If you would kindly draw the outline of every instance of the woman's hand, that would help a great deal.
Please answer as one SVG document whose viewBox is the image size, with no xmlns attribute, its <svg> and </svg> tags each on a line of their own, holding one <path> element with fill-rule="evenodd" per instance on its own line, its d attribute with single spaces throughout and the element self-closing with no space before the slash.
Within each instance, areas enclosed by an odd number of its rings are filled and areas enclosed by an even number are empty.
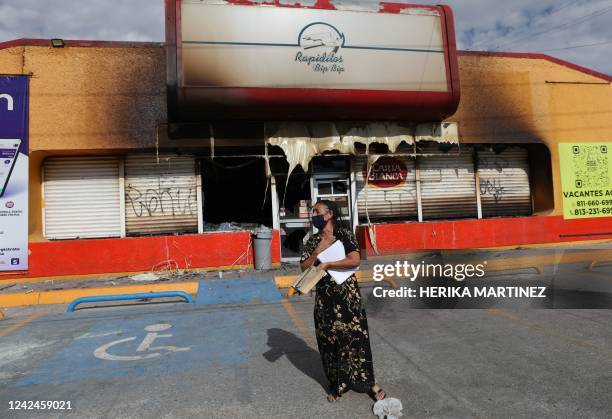
<svg viewBox="0 0 612 419">
<path fill-rule="evenodd" d="M 317 246 L 312 252 L 308 258 L 300 263 L 301 270 L 303 271 L 305 270 L 315 263 L 319 254 L 330 246 L 337 239 L 333 235 L 330 237 L 325 237 L 321 236 L 321 240 Z"/>
<path fill-rule="evenodd" d="M 360 257 L 357 251 L 353 251 L 348 254 L 344 259 L 338 261 L 332 262 L 321 263 L 317 266 L 323 270 L 334 269 L 350 269 L 358 267 L 360 264 Z"/>
</svg>

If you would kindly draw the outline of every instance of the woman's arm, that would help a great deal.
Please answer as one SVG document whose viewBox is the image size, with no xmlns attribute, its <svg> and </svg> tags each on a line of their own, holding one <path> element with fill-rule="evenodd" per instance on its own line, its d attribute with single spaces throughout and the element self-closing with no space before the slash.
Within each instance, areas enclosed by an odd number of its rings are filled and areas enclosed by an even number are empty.
<svg viewBox="0 0 612 419">
<path fill-rule="evenodd" d="M 316 247 L 309 256 L 308 258 L 300 262 L 300 266 L 303 271 L 307 269 L 316 262 L 318 255 L 325 250 L 336 240 L 334 236 L 326 238 L 324 236 L 320 241 Z"/>
<path fill-rule="evenodd" d="M 300 262 L 300 266 L 302 271 L 304 271 L 310 267 L 317 259 L 318 253 L 315 249 L 308 258 L 303 261 Z"/>
<path fill-rule="evenodd" d="M 320 264 L 319 267 L 325 270 L 332 269 L 349 269 L 358 267 L 360 264 L 360 254 L 356 251 L 352 251 L 347 254 L 345 258 L 338 261 L 323 263 Z"/>
</svg>

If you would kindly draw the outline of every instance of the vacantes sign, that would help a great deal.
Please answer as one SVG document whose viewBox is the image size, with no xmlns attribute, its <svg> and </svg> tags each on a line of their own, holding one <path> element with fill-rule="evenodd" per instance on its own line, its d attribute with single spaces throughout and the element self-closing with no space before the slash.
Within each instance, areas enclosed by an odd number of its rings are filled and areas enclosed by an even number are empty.
<svg viewBox="0 0 612 419">
<path fill-rule="evenodd" d="M 563 214 L 565 219 L 607 217 L 612 217 L 612 142 L 604 143 L 559 143 L 563 204 Z"/>
<path fill-rule="evenodd" d="M 388 156 L 381 156 L 374 164 L 370 166 L 369 170 L 368 185 L 371 186 L 383 188 L 388 188 L 397 186 L 405 183 L 408 175 L 408 170 L 405 164 L 400 160 L 396 158 Z M 363 169 L 363 177 L 367 178 L 367 165 L 364 164 Z"/>
<path fill-rule="evenodd" d="M 28 144 L 28 91 L 29 81 L 26 76 L 0 76 L 0 271 L 24 270 L 28 269 Z"/>
</svg>

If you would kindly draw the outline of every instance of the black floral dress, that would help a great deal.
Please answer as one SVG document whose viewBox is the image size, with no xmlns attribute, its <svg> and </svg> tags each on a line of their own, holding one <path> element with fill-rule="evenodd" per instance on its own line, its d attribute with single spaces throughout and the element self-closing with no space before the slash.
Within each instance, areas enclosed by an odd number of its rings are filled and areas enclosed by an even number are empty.
<svg viewBox="0 0 612 419">
<path fill-rule="evenodd" d="M 366 313 L 361 304 L 361 296 L 356 277 L 353 275 L 339 286 L 328 274 L 316 284 L 316 294 L 314 310 L 314 320 L 318 347 L 321 357 L 324 370 L 329 383 L 329 392 L 340 395 L 350 389 L 360 392 L 368 392 L 375 382 Z M 359 251 L 359 246 L 354 235 L 350 230 L 343 228 L 335 228 L 334 233 L 335 237 L 343 243 L 346 254 L 352 251 Z M 307 260 L 321 240 L 320 234 L 315 234 L 307 241 L 301 260 Z"/>
</svg>

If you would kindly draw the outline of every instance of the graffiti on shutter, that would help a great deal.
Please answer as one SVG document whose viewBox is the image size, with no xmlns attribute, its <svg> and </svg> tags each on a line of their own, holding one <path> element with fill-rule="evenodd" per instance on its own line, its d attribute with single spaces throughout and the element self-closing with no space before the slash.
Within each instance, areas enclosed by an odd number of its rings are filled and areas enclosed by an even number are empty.
<svg viewBox="0 0 612 419">
<path fill-rule="evenodd" d="M 362 221 L 366 220 L 366 207 L 371 221 L 390 219 L 417 219 L 417 202 L 415 168 L 414 159 L 407 157 L 380 156 L 371 166 L 367 190 L 365 181 L 367 174 L 367 156 L 357 156 L 354 167 L 356 183 L 357 203 L 359 217 Z"/>
<path fill-rule="evenodd" d="M 460 154 L 450 153 L 446 155 L 437 156 L 419 157 L 419 164 L 421 187 L 423 220 L 462 218 L 476 218 L 478 214 L 475 176 L 472 152 L 468 149 L 462 149 Z"/>
<path fill-rule="evenodd" d="M 528 153 L 526 149 L 515 147 L 504 149 L 501 153 L 496 153 L 492 150 L 478 150 L 478 169 L 483 217 L 508 216 L 531 215 L 532 207 L 529 177 Z"/>
<path fill-rule="evenodd" d="M 126 230 L 128 235 L 163 234 L 197 232 L 198 208 L 196 182 L 196 165 L 194 156 L 161 154 L 158 162 L 155 155 L 131 155 L 126 158 L 125 167 L 125 200 Z"/>
</svg>

